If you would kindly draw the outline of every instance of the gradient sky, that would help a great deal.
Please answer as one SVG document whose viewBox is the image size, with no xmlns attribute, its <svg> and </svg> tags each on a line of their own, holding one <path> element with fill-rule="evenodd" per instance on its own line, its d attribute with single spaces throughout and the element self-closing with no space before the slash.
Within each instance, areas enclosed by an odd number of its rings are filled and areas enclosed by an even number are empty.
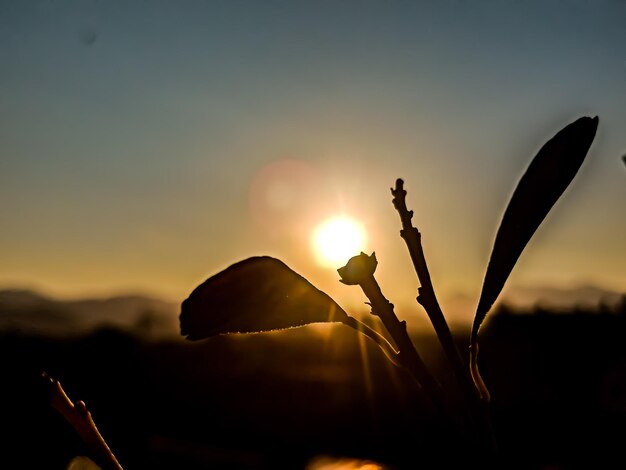
<svg viewBox="0 0 626 470">
<path fill-rule="evenodd" d="M 404 177 L 437 292 L 445 296 L 461 292 L 477 298 L 497 226 L 516 182 L 537 150 L 560 128 L 582 115 L 600 115 L 598 135 L 579 174 L 524 252 L 508 284 L 567 286 L 586 283 L 626 292 L 626 171 L 620 157 L 626 152 L 626 2 L 622 1 L 375 1 L 79 1 L 0 1 L 0 286 L 39 288 L 58 296 L 102 295 L 139 290 L 179 301 L 207 276 L 240 259 L 257 254 L 276 255 L 339 300 L 361 299 L 358 292 L 337 282 L 336 272 L 317 265 L 310 248 L 309 236 L 319 221 L 341 212 L 360 219 L 369 231 L 368 251 L 376 250 L 382 289 L 394 303 L 413 302 L 417 283 L 399 233 L 400 224 L 388 191 L 397 177 Z"/>
</svg>

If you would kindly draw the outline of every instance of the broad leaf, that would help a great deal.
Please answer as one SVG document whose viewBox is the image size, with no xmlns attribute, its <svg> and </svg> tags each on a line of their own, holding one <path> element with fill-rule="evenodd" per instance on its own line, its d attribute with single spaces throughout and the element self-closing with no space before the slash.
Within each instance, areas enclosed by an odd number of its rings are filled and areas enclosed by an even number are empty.
<svg viewBox="0 0 626 470">
<path fill-rule="evenodd" d="M 594 139 L 598 123 L 598 118 L 582 117 L 564 128 L 543 146 L 531 163 L 519 182 L 506 209 L 495 239 L 472 329 L 472 342 L 474 342 L 482 322 L 500 293 L 508 277 L 524 248 L 542 221 L 573 179 L 585 158 Z"/>
<path fill-rule="evenodd" d="M 348 322 L 348 315 L 336 302 L 278 259 L 264 256 L 248 258 L 233 265 L 208 279 L 196 288 L 182 304 L 180 319 L 181 334 L 192 340 L 197 340 L 216 335 L 230 333 L 250 333 L 297 327 L 312 323 L 327 322 Z"/>
</svg>

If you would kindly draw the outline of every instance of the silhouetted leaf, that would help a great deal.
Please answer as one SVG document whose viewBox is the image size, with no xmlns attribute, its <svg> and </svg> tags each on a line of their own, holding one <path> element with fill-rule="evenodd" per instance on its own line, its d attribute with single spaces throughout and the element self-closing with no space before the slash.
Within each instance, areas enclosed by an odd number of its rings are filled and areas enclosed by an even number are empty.
<svg viewBox="0 0 626 470">
<path fill-rule="evenodd" d="M 271 257 L 252 257 L 235 264 L 208 279 L 194 290 L 182 304 L 180 319 L 181 334 L 191 340 L 195 340 L 226 333 L 250 333 L 297 327 L 312 323 L 327 322 L 348 322 L 348 314 L 331 298 L 279 260 Z"/>
<path fill-rule="evenodd" d="M 474 343 L 479 329 L 482 322 L 500 293 L 510 273 L 527 243 L 552 207 L 571 182 L 585 158 L 595 136 L 599 118 L 582 117 L 564 128 L 543 146 L 531 163 L 519 182 L 508 205 L 497 233 L 484 281 L 472 329 L 472 343 Z"/>
</svg>

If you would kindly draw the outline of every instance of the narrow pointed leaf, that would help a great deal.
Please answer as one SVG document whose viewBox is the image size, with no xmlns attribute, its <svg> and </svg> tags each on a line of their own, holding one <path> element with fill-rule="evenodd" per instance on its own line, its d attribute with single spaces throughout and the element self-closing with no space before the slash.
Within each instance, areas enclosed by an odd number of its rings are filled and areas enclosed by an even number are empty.
<svg viewBox="0 0 626 470">
<path fill-rule="evenodd" d="M 581 166 L 594 139 L 598 123 L 597 117 L 583 117 L 565 127 L 543 146 L 533 160 L 520 180 L 512 196 L 499 227 L 486 273 L 472 329 L 472 343 L 474 343 L 481 324 L 500 293 L 510 273 L 527 243 L 550 210 L 571 182 Z"/>
<path fill-rule="evenodd" d="M 312 323 L 327 322 L 345 322 L 348 318 L 346 312 L 331 298 L 278 259 L 264 256 L 248 258 L 233 265 L 208 279 L 196 288 L 182 304 L 180 318 L 181 334 L 191 340 L 195 340 L 226 333 L 250 333 L 297 327 Z"/>
</svg>

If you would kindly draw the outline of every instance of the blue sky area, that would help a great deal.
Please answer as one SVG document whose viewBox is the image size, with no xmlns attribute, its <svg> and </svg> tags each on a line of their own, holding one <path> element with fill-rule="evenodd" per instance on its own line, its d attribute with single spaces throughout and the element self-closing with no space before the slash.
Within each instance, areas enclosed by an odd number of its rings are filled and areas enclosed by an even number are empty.
<svg viewBox="0 0 626 470">
<path fill-rule="evenodd" d="M 528 246 L 510 280 L 509 285 L 595 285 L 626 292 L 626 170 L 620 158 L 626 153 L 626 1 L 375 1 L 84 1 L 0 1 L 0 286 L 31 287 L 67 297 L 140 290 L 178 301 L 205 277 L 244 257 L 261 254 L 277 256 L 339 299 L 346 295 L 333 270 L 317 265 L 309 236 L 322 220 L 340 213 L 360 220 L 369 232 L 366 250 L 378 253 L 381 284 L 393 302 L 413 301 L 416 283 L 399 234 L 400 224 L 388 193 L 396 177 L 404 177 L 437 290 L 444 296 L 459 293 L 477 297 L 497 226 L 514 186 L 534 154 L 559 129 L 582 115 L 600 115 L 598 135 L 578 176 Z"/>
</svg>

